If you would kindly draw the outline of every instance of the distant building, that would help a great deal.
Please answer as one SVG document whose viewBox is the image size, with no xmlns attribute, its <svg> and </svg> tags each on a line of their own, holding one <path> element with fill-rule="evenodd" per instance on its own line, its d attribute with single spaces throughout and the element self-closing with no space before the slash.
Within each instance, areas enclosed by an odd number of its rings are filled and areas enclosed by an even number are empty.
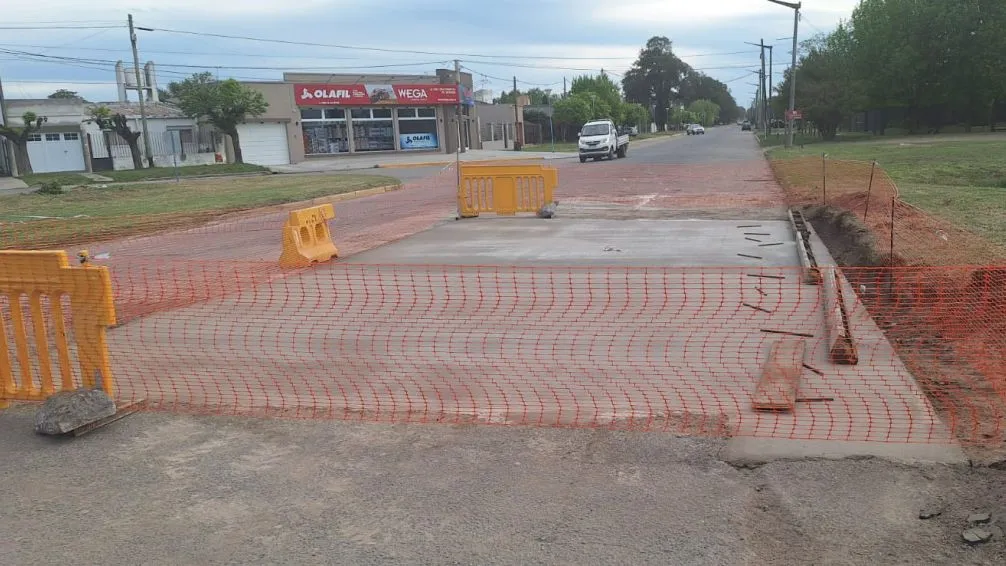
<svg viewBox="0 0 1006 566">
<path fill-rule="evenodd" d="M 480 89 L 475 91 L 474 97 L 477 102 L 486 103 L 492 103 L 493 99 L 493 91 L 490 89 Z"/>
<path fill-rule="evenodd" d="M 246 86 L 262 93 L 269 105 L 265 114 L 248 120 L 237 129 L 245 162 L 266 165 L 278 165 L 301 162 L 311 158 L 375 152 L 422 152 L 452 153 L 457 150 L 459 137 L 463 148 L 481 148 L 472 90 L 472 76 L 461 72 L 461 93 L 457 87 L 453 70 L 438 69 L 435 75 L 420 75 L 301 73 L 284 73 L 282 81 L 242 82 Z M 460 135 L 455 117 L 459 101 L 462 106 Z"/>
</svg>

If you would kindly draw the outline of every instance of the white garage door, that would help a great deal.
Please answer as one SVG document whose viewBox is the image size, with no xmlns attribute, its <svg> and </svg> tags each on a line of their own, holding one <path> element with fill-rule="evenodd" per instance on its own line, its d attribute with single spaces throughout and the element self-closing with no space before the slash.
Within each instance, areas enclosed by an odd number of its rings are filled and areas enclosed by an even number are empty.
<svg viewBox="0 0 1006 566">
<path fill-rule="evenodd" d="M 33 134 L 28 138 L 27 146 L 30 163 L 34 172 L 39 173 L 69 171 L 85 171 L 85 166 L 80 137 L 80 133 L 74 132 L 72 133 L 51 133 Z"/>
<path fill-rule="evenodd" d="M 289 152 L 287 140 L 286 128 L 285 124 L 243 124 L 238 126 L 239 141 L 244 162 L 259 165 L 284 165 L 289 164 Z"/>
</svg>

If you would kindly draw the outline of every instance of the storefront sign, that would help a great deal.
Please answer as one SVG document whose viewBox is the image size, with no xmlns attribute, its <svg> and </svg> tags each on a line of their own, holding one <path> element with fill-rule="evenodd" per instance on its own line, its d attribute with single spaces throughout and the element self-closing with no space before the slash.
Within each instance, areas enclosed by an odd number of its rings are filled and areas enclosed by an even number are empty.
<svg viewBox="0 0 1006 566">
<path fill-rule="evenodd" d="M 422 133 L 418 134 L 400 134 L 400 145 L 401 149 L 434 149 L 438 148 L 437 134 L 433 133 Z"/>
<path fill-rule="evenodd" d="M 422 105 L 457 104 L 459 99 L 455 85 L 424 85 L 356 84 L 344 85 L 322 84 L 295 84 L 295 101 L 298 106 L 350 105 L 354 106 L 377 105 Z"/>
</svg>

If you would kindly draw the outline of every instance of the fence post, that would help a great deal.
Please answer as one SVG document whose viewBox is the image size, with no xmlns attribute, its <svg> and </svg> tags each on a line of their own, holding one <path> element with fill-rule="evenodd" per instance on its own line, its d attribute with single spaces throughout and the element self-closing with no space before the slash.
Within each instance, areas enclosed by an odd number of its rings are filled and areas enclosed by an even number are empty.
<svg viewBox="0 0 1006 566">
<path fill-rule="evenodd" d="M 889 263 L 892 268 L 894 265 L 894 255 L 895 233 L 895 217 L 896 197 L 892 197 L 891 202 L 891 223 L 890 234 Z"/>
<path fill-rule="evenodd" d="M 827 188 L 826 190 L 827 182 L 827 154 L 823 152 L 822 157 L 822 199 L 823 197 L 822 205 L 827 206 Z"/>
<path fill-rule="evenodd" d="M 874 177 L 877 161 L 873 160 L 871 168 L 871 173 L 868 188 L 866 204 L 864 214 L 864 224 L 866 223 L 870 205 L 870 201 L 872 193 L 872 186 L 874 181 Z"/>
</svg>

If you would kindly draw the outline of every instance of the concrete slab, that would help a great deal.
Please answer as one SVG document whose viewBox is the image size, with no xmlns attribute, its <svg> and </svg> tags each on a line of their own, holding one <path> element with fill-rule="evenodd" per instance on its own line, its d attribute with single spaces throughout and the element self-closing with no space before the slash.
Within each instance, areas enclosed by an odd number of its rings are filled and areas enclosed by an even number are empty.
<svg viewBox="0 0 1006 566">
<path fill-rule="evenodd" d="M 351 257 L 352 263 L 475 265 L 541 265 L 686 266 L 690 267 L 709 266 L 794 267 L 799 265 L 795 240 L 788 222 L 776 221 L 745 222 L 717 220 L 641 220 L 504 218 L 487 217 L 446 223 L 407 239 Z"/>
<path fill-rule="evenodd" d="M 6 177 L 0 176 L 0 196 L 19 194 L 29 192 L 28 186 L 21 179 L 14 177 Z"/>
<path fill-rule="evenodd" d="M 756 466 L 775 461 L 815 459 L 837 460 L 851 458 L 874 457 L 904 464 L 967 464 L 967 458 L 960 446 L 955 444 L 911 443 L 893 443 L 829 440 L 799 440 L 770 438 L 736 437 L 729 440 L 720 455 L 722 460 L 735 466 Z"/>
</svg>

